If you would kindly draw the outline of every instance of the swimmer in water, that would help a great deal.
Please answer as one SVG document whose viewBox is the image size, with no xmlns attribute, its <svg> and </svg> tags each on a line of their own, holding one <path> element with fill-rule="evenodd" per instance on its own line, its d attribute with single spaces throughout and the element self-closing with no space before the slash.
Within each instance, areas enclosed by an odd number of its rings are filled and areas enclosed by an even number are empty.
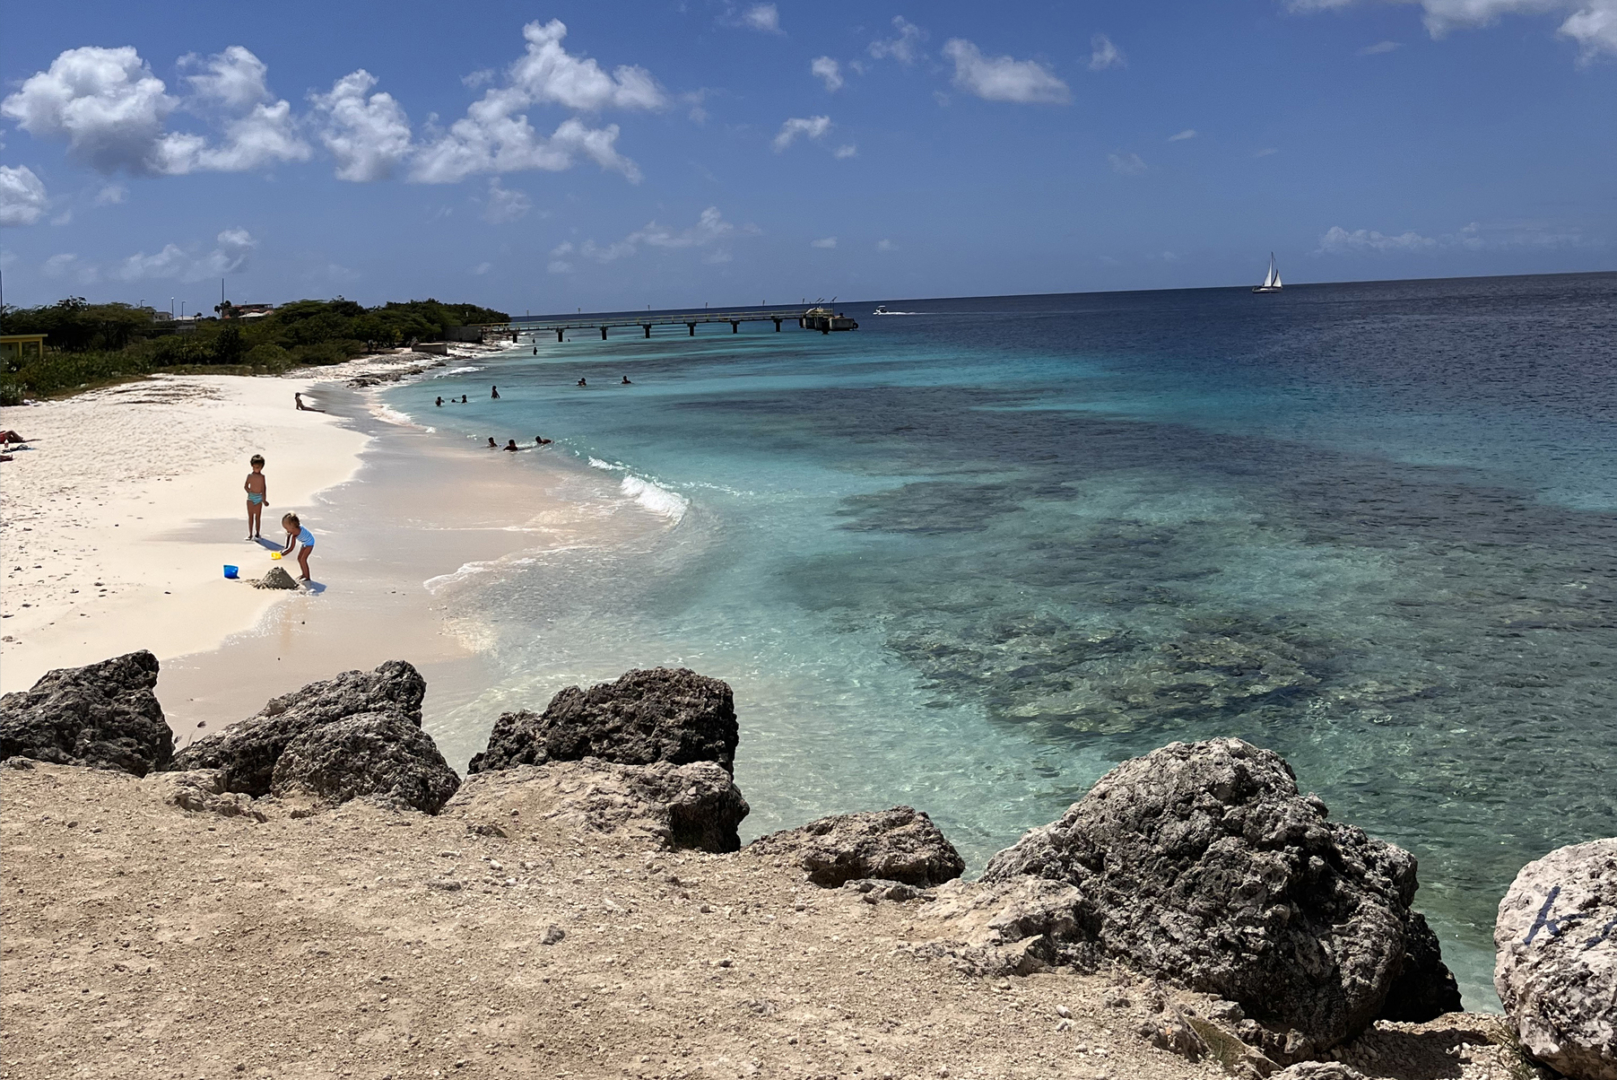
<svg viewBox="0 0 1617 1080">
<path fill-rule="evenodd" d="M 622 376 L 621 385 L 632 385 L 631 382 L 626 375 Z"/>
<path fill-rule="evenodd" d="M 586 387 L 587 385 L 586 379 L 581 377 L 576 384 L 579 387 Z"/>
<path fill-rule="evenodd" d="M 551 444 L 552 440 L 536 435 L 535 442 L 537 446 L 542 446 Z"/>
<path fill-rule="evenodd" d="M 495 439 L 493 437 L 489 437 L 488 442 L 488 448 L 499 449 Z"/>
<path fill-rule="evenodd" d="M 507 444 L 503 449 L 510 452 L 515 452 L 519 449 L 514 439 L 509 439 Z"/>
<path fill-rule="evenodd" d="M 444 402 L 442 396 L 437 396 L 435 403 L 436 407 L 441 407 Z"/>
<path fill-rule="evenodd" d="M 491 388 L 491 400 L 498 400 L 500 397 L 496 385 Z"/>
</svg>

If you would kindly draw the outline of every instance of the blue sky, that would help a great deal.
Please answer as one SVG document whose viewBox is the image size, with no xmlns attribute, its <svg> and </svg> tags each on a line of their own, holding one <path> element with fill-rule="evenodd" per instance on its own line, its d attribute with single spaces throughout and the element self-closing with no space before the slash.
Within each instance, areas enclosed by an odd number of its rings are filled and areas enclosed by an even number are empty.
<svg viewBox="0 0 1617 1080">
<path fill-rule="evenodd" d="M 873 298 L 1245 284 L 1258 278 L 1273 249 L 1289 282 L 1613 269 L 1617 247 L 1617 0 L 1228 0 L 1218 3 L 936 3 L 915 7 L 844 3 L 363 3 L 183 3 L 11 5 L 0 50 L 0 250 L 7 303 L 34 304 L 67 296 L 212 306 L 222 277 L 238 303 L 343 295 L 370 303 L 430 295 L 528 311 L 793 301 L 823 295 Z"/>
</svg>

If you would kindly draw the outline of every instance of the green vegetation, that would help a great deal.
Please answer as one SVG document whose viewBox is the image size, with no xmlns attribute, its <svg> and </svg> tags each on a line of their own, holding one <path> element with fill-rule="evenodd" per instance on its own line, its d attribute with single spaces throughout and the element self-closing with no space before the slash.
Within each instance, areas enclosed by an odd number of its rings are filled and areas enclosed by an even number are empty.
<svg viewBox="0 0 1617 1080">
<path fill-rule="evenodd" d="M 234 373 L 277 373 L 296 367 L 335 364 L 366 352 L 410 342 L 442 340 L 451 327 L 507 321 L 507 314 L 471 304 L 446 304 L 433 300 L 388 303 L 371 309 L 340 297 L 329 301 L 303 300 L 290 303 L 261 318 L 238 318 L 230 304 L 221 305 L 222 318 L 198 320 L 194 323 L 155 322 L 153 310 L 124 304 L 93 304 L 72 296 L 50 306 L 0 309 L 0 334 L 47 334 L 43 359 L 7 360 L 0 375 L 0 404 L 17 404 L 26 398 L 58 395 L 160 371 L 203 369 Z"/>
</svg>

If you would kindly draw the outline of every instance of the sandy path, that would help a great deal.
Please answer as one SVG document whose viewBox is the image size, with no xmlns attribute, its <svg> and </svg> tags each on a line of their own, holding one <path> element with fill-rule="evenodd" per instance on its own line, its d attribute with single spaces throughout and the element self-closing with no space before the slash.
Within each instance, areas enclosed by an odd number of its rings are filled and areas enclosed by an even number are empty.
<svg viewBox="0 0 1617 1080">
<path fill-rule="evenodd" d="M 0 649 L 0 690 L 22 689 L 51 667 L 77 665 L 144 647 L 166 658 L 213 647 L 230 634 L 254 626 L 277 596 L 223 580 L 224 563 L 245 564 L 260 549 L 246 542 L 244 479 L 252 453 L 266 455 L 270 508 L 264 515 L 264 536 L 284 539 L 278 524 L 281 513 L 308 509 L 316 494 L 351 477 L 368 438 L 327 414 L 293 409 L 293 393 L 301 391 L 318 402 L 313 380 L 207 376 L 158 377 L 58 401 L 0 410 L 0 425 L 27 436 L 31 448 L 0 466 Z M 186 526 L 207 519 L 217 526 L 206 536 L 193 535 Z"/>
</svg>

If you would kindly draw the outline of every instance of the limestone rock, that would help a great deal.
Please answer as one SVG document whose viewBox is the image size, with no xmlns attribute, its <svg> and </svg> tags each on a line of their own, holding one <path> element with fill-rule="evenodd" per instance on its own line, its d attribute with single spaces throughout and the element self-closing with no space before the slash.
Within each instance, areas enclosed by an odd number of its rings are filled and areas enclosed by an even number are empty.
<svg viewBox="0 0 1617 1080">
<path fill-rule="evenodd" d="M 1416 877 L 1414 856 L 1350 826 L 1329 823 L 1321 800 L 1299 794 L 1293 773 L 1281 756 L 1234 739 L 1189 744 L 1175 743 L 1117 766 L 1053 824 L 1034 830 L 991 860 L 981 880 L 990 885 L 1028 875 L 1069 884 L 1079 893 L 1070 915 L 1078 931 L 1063 955 L 1118 961 L 1145 973 L 1235 1001 L 1254 1017 L 1295 1031 L 1293 1056 L 1334 1045 L 1360 1032 L 1376 1017 L 1405 962 Z"/>
<path fill-rule="evenodd" d="M 836 815 L 762 837 L 748 846 L 748 852 L 762 857 L 787 858 L 802 868 L 811 882 L 822 887 L 836 888 L 853 879 L 875 878 L 926 888 L 959 877 L 965 867 L 964 860 L 927 815 L 905 805 L 882 811 Z"/>
<path fill-rule="evenodd" d="M 513 814 L 528 824 L 541 819 L 579 830 L 649 839 L 665 849 L 691 848 L 712 852 L 731 852 L 739 849 L 738 826 L 750 810 L 730 774 L 713 762 L 694 762 L 682 765 L 660 762 L 644 765 L 625 765 L 588 757 L 581 761 L 498 769 L 471 775 L 442 811 L 487 820 L 511 820 Z"/>
<path fill-rule="evenodd" d="M 167 767 L 173 756 L 173 737 L 154 693 L 160 664 L 152 652 L 139 651 L 83 667 L 52 670 L 39 679 L 30 690 L 0 696 L 0 758 L 19 756 L 48 762 L 122 770 L 138 776 Z"/>
<path fill-rule="evenodd" d="M 251 796 L 223 790 L 216 770 L 191 770 L 193 771 L 155 773 L 148 776 L 145 782 L 153 787 L 163 802 L 191 812 L 212 813 L 227 817 L 244 817 L 260 822 L 268 821 L 268 815 L 255 805 Z"/>
<path fill-rule="evenodd" d="M 916 917 L 946 923 L 938 940 L 921 947 L 920 953 L 948 959 L 964 974 L 981 977 L 1030 974 L 1068 961 L 1067 946 L 1080 935 L 1074 915 L 1082 896 L 1070 885 L 1042 878 L 1024 876 L 987 884 L 952 881 L 937 889 L 935 902 L 921 906 Z"/>
<path fill-rule="evenodd" d="M 299 588 L 299 583 L 282 566 L 276 566 L 271 568 L 263 578 L 251 581 L 252 587 L 260 589 L 268 589 L 291 590 Z"/>
<path fill-rule="evenodd" d="M 461 783 L 425 730 L 393 712 L 374 712 L 355 715 L 311 728 L 290 742 L 279 756 L 272 773 L 271 793 L 278 796 L 304 792 L 337 804 L 363 795 L 435 815 Z"/>
<path fill-rule="evenodd" d="M 179 770 L 206 768 L 217 769 L 224 789 L 261 797 L 269 793 L 275 763 L 290 742 L 313 728 L 362 713 L 394 712 L 419 728 L 426 682 L 412 665 L 403 661 L 387 661 L 370 672 L 350 671 L 270 700 L 259 713 L 189 747 L 175 757 L 172 768 Z"/>
<path fill-rule="evenodd" d="M 701 761 L 715 762 L 730 773 L 739 736 L 732 691 L 726 683 L 683 669 L 632 670 L 612 683 L 597 684 L 586 691 L 576 686 L 557 692 L 541 716 L 526 711 L 502 714 L 495 722 L 486 750 L 472 758 L 468 773 L 555 761 L 571 761 L 591 757 L 632 766 L 664 761 L 677 765 Z"/>
<path fill-rule="evenodd" d="M 1494 935 L 1496 951 L 1494 986 L 1526 1052 L 1574 1080 L 1617 1080 L 1617 837 L 1563 847 L 1523 867 L 1500 903 Z"/>
<path fill-rule="evenodd" d="M 1442 962 L 1439 941 L 1421 913 L 1411 911 L 1407 922 L 1404 961 L 1376 1019 L 1424 1023 L 1442 1014 L 1460 1011 L 1463 1007 L 1456 979 Z"/>
<path fill-rule="evenodd" d="M 1353 1068 L 1339 1062 L 1299 1062 L 1272 1075 L 1270 1080 L 1366 1080 L 1365 1075 Z"/>
</svg>

